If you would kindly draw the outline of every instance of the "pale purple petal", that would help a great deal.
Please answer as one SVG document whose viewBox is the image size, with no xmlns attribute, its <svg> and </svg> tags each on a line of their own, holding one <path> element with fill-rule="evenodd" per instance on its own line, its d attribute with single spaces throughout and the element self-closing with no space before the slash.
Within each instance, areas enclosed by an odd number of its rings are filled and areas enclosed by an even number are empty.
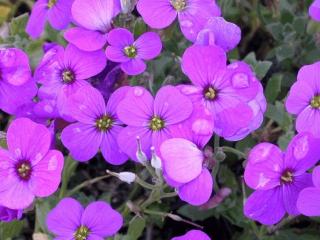
<svg viewBox="0 0 320 240">
<path fill-rule="evenodd" d="M 314 168 L 312 174 L 313 183 L 315 187 L 320 188 L 320 166 L 318 166 Z"/>
<path fill-rule="evenodd" d="M 309 187 L 311 188 L 306 188 L 300 192 L 297 202 L 297 207 L 299 212 L 304 215 L 309 216 L 320 216 L 320 188 Z"/>
<path fill-rule="evenodd" d="M 307 132 L 311 133 L 316 137 L 320 138 L 320 125 L 318 124 L 320 121 L 320 113 L 319 109 L 314 109 L 310 106 L 309 106 L 303 110 L 298 116 L 296 122 L 296 128 L 299 133 Z"/>
<path fill-rule="evenodd" d="M 145 22 L 151 27 L 153 28 L 160 29 L 164 28 L 170 25 L 175 19 L 177 15 L 176 11 L 168 0 L 159 0 L 155 1 L 145 0 L 139 0 L 137 5 L 137 9 L 140 14 Z"/>
<path fill-rule="evenodd" d="M 66 28 L 69 24 L 71 21 L 71 8 L 73 1 L 74 0 L 65 0 L 63 1 L 59 0 L 61 1 L 56 1 L 56 2 L 52 8 L 48 10 L 48 20 L 53 28 L 58 30 L 62 30 Z"/>
<path fill-rule="evenodd" d="M 264 190 L 273 188 L 280 185 L 280 181 L 281 175 L 283 170 L 285 170 L 283 166 L 283 154 L 280 149 L 276 146 L 272 144 L 268 143 L 261 143 L 253 148 L 249 153 L 248 162 L 245 170 L 244 177 L 246 184 L 250 187 L 254 189 Z"/>
<path fill-rule="evenodd" d="M 201 205 L 207 202 L 210 198 L 212 193 L 213 185 L 213 180 L 211 174 L 208 169 L 204 168 L 199 176 L 195 179 L 179 187 L 178 192 L 180 199 L 192 205 L 197 206 Z"/>
<path fill-rule="evenodd" d="M 117 47 L 123 50 L 124 47 L 132 45 L 134 42 L 134 37 L 132 33 L 128 30 L 124 28 L 115 28 L 108 33 L 108 38 L 107 36 L 108 42 L 111 46 Z"/>
<path fill-rule="evenodd" d="M 165 171 L 167 173 L 168 177 L 177 182 L 182 183 L 187 183 L 195 179 L 201 174 L 202 170 L 202 166 L 204 158 L 202 151 L 198 149 L 196 145 L 189 141 L 181 138 L 174 138 L 166 141 L 161 144 L 160 150 Z"/>
<path fill-rule="evenodd" d="M 192 230 L 188 232 L 185 235 L 177 237 L 172 238 L 171 240 L 211 240 L 209 236 L 203 232 L 199 230 Z"/>
<path fill-rule="evenodd" d="M 48 213 L 46 221 L 47 226 L 49 231 L 60 237 L 63 239 L 69 239 L 70 236 L 73 236 L 77 229 L 81 224 L 81 217 L 84 210 L 79 202 L 71 198 L 65 198 L 59 202 L 57 206 Z"/>
<path fill-rule="evenodd" d="M 46 24 L 48 10 L 47 6 L 48 2 L 47 0 L 38 0 L 34 5 L 29 19 L 26 27 L 26 31 L 33 39 L 40 37 L 45 27 L 45 22 Z"/>
<path fill-rule="evenodd" d="M 119 104 L 125 97 L 128 92 L 129 90 L 130 92 L 131 87 L 127 86 L 124 86 L 119 88 L 111 94 L 110 98 L 108 99 L 107 106 L 106 108 L 108 113 L 110 113 L 114 115 L 116 115 L 116 112 Z"/>
<path fill-rule="evenodd" d="M 130 58 L 125 55 L 123 48 L 116 47 L 112 46 L 107 46 L 105 54 L 106 52 L 107 59 L 113 62 L 120 63 L 122 63 L 130 61 Z"/>
<path fill-rule="evenodd" d="M 320 84 L 319 80 L 320 74 L 320 62 L 316 62 L 316 63 L 310 65 L 306 65 L 301 68 L 298 73 L 297 79 L 299 80 L 297 81 L 303 81 L 310 86 L 311 86 L 315 93 L 319 93 L 320 91 Z"/>
<path fill-rule="evenodd" d="M 61 134 L 61 140 L 64 146 L 69 150 L 71 155 L 75 160 L 83 162 L 84 161 L 88 161 L 96 155 L 101 144 L 102 138 L 102 133 L 98 131 L 94 125 L 85 124 L 81 123 L 74 123 L 64 128 Z"/>
<path fill-rule="evenodd" d="M 161 52 L 162 48 L 162 43 L 160 37 L 157 33 L 153 32 L 149 32 L 142 34 L 134 43 L 134 45 L 137 49 L 138 54 L 137 57 L 145 60 L 149 60 L 154 58 L 158 56 Z"/>
<path fill-rule="evenodd" d="M 118 232 L 121 227 L 123 223 L 123 219 L 121 215 L 116 211 L 107 203 L 100 201 L 89 204 L 83 213 L 81 221 L 81 224 L 88 227 L 91 233 L 100 236 L 104 237 L 108 237 L 113 235 Z"/>
<path fill-rule="evenodd" d="M 60 151 L 54 150 L 50 150 L 43 159 L 36 164 L 32 166 L 32 173 L 31 177 L 29 181 L 29 187 L 35 196 L 40 197 L 46 197 L 52 194 L 57 190 L 61 180 L 61 175 L 64 163 L 64 158 Z"/>
<path fill-rule="evenodd" d="M 122 71 L 123 71 L 129 75 L 138 75 L 144 72 L 145 71 L 147 66 L 146 65 L 144 61 L 140 59 L 136 58 L 134 59 L 132 59 L 127 62 L 122 63 L 121 66 Z"/>
<path fill-rule="evenodd" d="M 125 98 L 120 102 L 117 108 L 117 114 L 120 120 L 126 124 L 130 126 L 138 126 L 136 127 L 148 126 L 151 119 L 153 115 L 153 109 L 154 101 L 152 96 L 149 91 L 142 87 L 132 87 L 127 93 Z"/>
<path fill-rule="evenodd" d="M 314 19 L 316 21 L 320 21 L 320 0 L 314 0 L 314 1 L 311 5 L 309 9 L 309 14 L 313 20 Z"/>
<path fill-rule="evenodd" d="M 247 200 L 244 207 L 244 212 L 245 216 L 249 218 L 259 222 L 265 225 L 270 225 L 278 223 L 284 216 L 286 212 L 284 207 L 283 200 L 282 187 L 278 187 L 273 189 L 267 190 L 258 190 L 251 194 Z"/>
<path fill-rule="evenodd" d="M 155 149 L 155 154 L 159 156 L 160 154 L 160 147 L 163 142 L 171 138 L 172 138 L 170 127 L 171 126 L 163 128 L 159 131 L 153 131 L 152 134 L 152 145 Z"/>
<path fill-rule="evenodd" d="M 70 43 L 71 43 L 80 49 L 86 51 L 95 51 L 103 48 L 107 41 L 107 34 L 104 34 L 98 31 L 93 31 L 89 30 L 79 27 L 75 27 L 67 30 L 64 34 L 64 38 Z"/>
<path fill-rule="evenodd" d="M 193 110 L 193 105 L 190 99 L 186 96 L 181 93 L 176 87 L 172 86 L 163 86 L 158 92 L 155 98 L 154 105 L 154 114 L 160 117 L 165 121 L 166 125 L 176 124 L 187 119 L 191 114 Z"/>
</svg>

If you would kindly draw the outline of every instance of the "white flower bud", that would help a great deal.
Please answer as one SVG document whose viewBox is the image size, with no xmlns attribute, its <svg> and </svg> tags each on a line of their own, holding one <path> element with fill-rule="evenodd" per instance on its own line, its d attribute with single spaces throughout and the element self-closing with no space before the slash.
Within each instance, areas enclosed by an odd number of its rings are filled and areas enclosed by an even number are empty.
<svg viewBox="0 0 320 240">
<path fill-rule="evenodd" d="M 161 159 L 157 156 L 155 152 L 155 148 L 153 147 L 151 147 L 152 158 L 151 159 L 151 165 L 154 169 L 161 170 L 162 168 L 162 164 Z"/>
<path fill-rule="evenodd" d="M 136 177 L 136 174 L 135 174 L 131 172 L 121 172 L 118 174 L 118 178 L 122 181 L 127 183 L 130 184 L 135 181 Z"/>
<path fill-rule="evenodd" d="M 139 162 L 143 164 L 145 164 L 148 160 L 146 155 L 142 150 L 141 145 L 141 141 L 139 136 L 136 137 L 137 141 L 137 149 L 136 156 Z"/>
</svg>

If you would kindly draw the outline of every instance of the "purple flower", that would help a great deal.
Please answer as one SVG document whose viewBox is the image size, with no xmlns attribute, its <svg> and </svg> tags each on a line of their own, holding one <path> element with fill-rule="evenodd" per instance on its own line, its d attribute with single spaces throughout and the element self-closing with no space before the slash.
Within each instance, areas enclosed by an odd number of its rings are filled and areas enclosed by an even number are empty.
<svg viewBox="0 0 320 240">
<path fill-rule="evenodd" d="M 183 85 L 179 87 L 182 93 L 190 97 L 194 105 L 203 105 L 212 113 L 214 121 L 214 132 L 228 140 L 238 140 L 244 137 L 252 131 L 259 127 L 262 121 L 261 117 L 265 110 L 265 100 L 261 84 L 256 78 L 250 67 L 245 62 L 236 62 L 227 66 L 226 61 L 226 54 L 220 47 L 214 46 L 206 46 L 194 45 L 186 50 L 183 56 L 182 63 L 182 68 L 184 72 L 190 79 L 194 85 Z M 255 104 L 256 100 L 260 104 Z"/>
<path fill-rule="evenodd" d="M 68 110 L 70 114 L 77 122 L 66 127 L 62 132 L 61 139 L 65 147 L 69 149 L 74 159 L 80 161 L 87 161 L 94 157 L 100 148 L 106 161 L 112 164 L 118 165 L 124 163 L 128 157 L 118 148 L 117 139 L 119 133 L 123 128 L 122 124 L 118 119 L 116 112 L 117 105 L 125 96 L 129 88 L 130 87 L 124 87 L 119 89 L 112 94 L 107 104 L 105 104 L 105 100 L 100 92 L 91 86 L 85 86 L 78 90 L 70 99 L 71 104 Z"/>
<path fill-rule="evenodd" d="M 71 7 L 74 0 L 38 0 L 34 5 L 29 20 L 27 24 L 26 31 L 32 38 L 38 38 L 44 30 L 47 19 L 50 24 L 54 29 L 61 30 L 65 29 L 69 24 L 71 20 Z"/>
<path fill-rule="evenodd" d="M 58 110 L 61 116 L 67 120 L 69 118 L 66 109 L 69 103 L 69 97 L 78 90 L 81 86 L 90 85 L 86 80 L 91 77 L 101 72 L 106 67 L 106 57 L 102 50 L 91 52 L 85 52 L 70 44 L 64 49 L 60 46 L 54 47 L 47 51 L 35 72 L 35 78 L 38 83 L 42 84 L 39 91 L 39 95 L 41 99 L 51 99 L 56 100 Z"/>
<path fill-rule="evenodd" d="M 118 28 L 109 32 L 108 37 L 108 43 L 111 45 L 107 47 L 106 52 L 107 58 L 112 61 L 121 63 L 121 69 L 126 73 L 130 75 L 137 75 L 142 73 L 145 71 L 146 67 L 144 60 L 149 60 L 154 58 L 160 54 L 162 47 L 161 39 L 157 33 L 152 32 L 148 32 L 143 34 L 135 41 L 132 33 L 126 29 L 122 28 Z"/>
<path fill-rule="evenodd" d="M 301 214 L 308 216 L 320 216 L 320 166 L 317 166 L 313 171 L 312 176 L 313 184 L 314 186 L 303 189 L 300 193 L 297 202 L 297 207 Z"/>
<path fill-rule="evenodd" d="M 318 21 L 320 21 L 320 0 L 314 0 L 314 1 L 311 5 L 309 9 L 309 14 L 313 20 Z"/>
<path fill-rule="evenodd" d="M 111 27 L 112 20 L 120 11 L 120 7 L 119 0 L 75 0 L 72 6 L 71 13 L 72 11 L 72 16 L 77 26 L 66 31 L 64 35 L 65 39 L 69 42 L 75 45 L 80 49 L 87 51 L 93 51 L 98 50 L 103 48 L 107 41 L 107 34 Z"/>
<path fill-rule="evenodd" d="M 141 15 L 143 19 L 149 26 L 153 28 L 160 29 L 164 28 L 170 25 L 176 18 L 178 16 L 179 21 L 181 30 L 184 35 L 187 39 L 191 41 L 195 41 L 200 30 L 202 30 L 210 17 L 219 16 L 222 14 L 215 0 L 152 0 L 154 1 L 146 0 L 139 0 L 137 6 L 138 11 Z"/>
<path fill-rule="evenodd" d="M 20 220 L 22 216 L 23 212 L 22 210 L 16 210 L 10 209 L 6 207 L 2 206 L 0 206 L 0 222 L 10 222 L 16 220 Z"/>
<path fill-rule="evenodd" d="M 98 240 L 106 238 L 104 237 L 109 237 L 117 233 L 122 226 L 123 222 L 122 216 L 109 205 L 106 202 L 100 201 L 93 202 L 84 209 L 79 202 L 71 198 L 65 198 L 60 201 L 56 207 L 48 213 L 46 221 L 47 226 L 50 232 L 54 233 L 56 235 L 56 239 L 87 239 Z"/>
<path fill-rule="evenodd" d="M 192 230 L 188 231 L 185 235 L 177 237 L 172 238 L 171 240 L 211 240 L 209 236 L 203 232 L 199 230 Z"/>
<path fill-rule="evenodd" d="M 253 189 L 256 190 L 247 200 L 244 207 L 244 215 L 265 225 L 275 224 L 281 220 L 286 212 L 290 215 L 297 215 L 300 213 L 296 205 L 298 196 L 300 191 L 307 187 L 312 186 L 312 179 L 311 174 L 305 172 L 313 166 L 320 157 L 320 147 L 319 149 L 320 139 L 314 138 L 310 133 L 302 133 L 294 137 L 290 143 L 285 154 L 275 145 L 268 143 L 262 143 L 254 147 L 249 154 L 248 161 L 245 171 L 244 176 L 246 184 Z"/>
<path fill-rule="evenodd" d="M 49 149 L 51 142 L 51 133 L 44 125 L 37 124 L 26 118 L 21 118 L 13 121 L 10 125 L 7 132 L 7 140 L 8 150 L 0 149 L 0 174 L 1 178 L 0 185 L 1 192 L 0 197 L 0 205 L 13 209 L 23 209 L 29 206 L 33 201 L 35 197 L 45 197 L 54 193 L 57 189 L 60 183 L 61 176 L 64 160 L 63 155 L 58 151 Z"/>
<path fill-rule="evenodd" d="M 203 45 L 218 45 L 226 51 L 230 51 L 237 46 L 241 39 L 241 29 L 237 25 L 227 21 L 222 17 L 211 17 L 208 21 L 202 30 L 197 34 L 196 44 Z"/>
<path fill-rule="evenodd" d="M 191 101 L 176 88 L 172 86 L 165 86 L 160 89 L 154 99 L 150 93 L 145 89 L 141 87 L 132 87 L 124 99 L 119 104 L 117 110 L 117 114 L 120 120 L 127 125 L 120 133 L 118 139 L 118 143 L 122 151 L 126 153 L 132 160 L 137 160 L 136 155 L 137 148 L 136 137 L 140 137 L 142 149 L 150 159 L 150 147 L 154 146 L 157 152 L 161 143 L 165 140 L 171 137 L 171 130 L 172 126 L 181 123 L 188 118 L 192 114 L 193 108 Z"/>
<path fill-rule="evenodd" d="M 193 143 L 185 139 L 179 138 L 173 138 L 163 142 L 160 147 L 160 155 L 163 165 L 164 174 L 169 185 L 177 187 L 179 196 L 183 200 L 189 203 L 189 204 L 197 206 L 206 203 L 210 198 L 212 193 L 213 181 L 211 174 L 205 165 L 205 157 L 202 151 Z"/>
<path fill-rule="evenodd" d="M 31 70 L 29 64 L 28 56 L 24 52 L 19 49 L 13 48 L 5 49 L 0 47 L 0 109 L 10 114 L 14 114 L 20 106 L 28 102 L 30 102 L 37 92 L 37 87 L 31 76 Z"/>
<path fill-rule="evenodd" d="M 320 61 L 310 65 L 303 66 L 300 70 L 297 77 L 297 82 L 293 84 L 290 90 L 288 97 L 286 101 L 286 108 L 288 112 L 297 115 L 296 124 L 296 128 L 298 132 L 308 132 L 312 133 L 315 137 L 320 137 L 320 124 L 319 126 L 320 118 L 320 86 L 319 81 L 318 74 L 320 70 Z"/>
</svg>

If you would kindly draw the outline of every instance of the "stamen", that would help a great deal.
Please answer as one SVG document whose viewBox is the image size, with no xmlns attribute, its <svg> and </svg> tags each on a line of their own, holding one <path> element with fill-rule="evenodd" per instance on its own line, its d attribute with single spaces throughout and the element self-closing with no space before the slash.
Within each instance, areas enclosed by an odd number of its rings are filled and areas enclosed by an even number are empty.
<svg viewBox="0 0 320 240">
<path fill-rule="evenodd" d="M 23 161 L 19 162 L 16 166 L 16 171 L 17 175 L 22 179 L 20 180 L 24 180 L 26 181 L 30 179 L 32 171 L 32 169 L 31 165 L 29 161 Z"/>
<path fill-rule="evenodd" d="M 217 94 L 216 90 L 212 87 L 207 87 L 209 88 L 205 89 L 204 94 L 206 99 L 209 100 L 214 100 L 216 98 Z"/>
<path fill-rule="evenodd" d="M 131 45 L 132 46 L 127 46 L 124 48 L 124 52 L 127 57 L 131 58 L 135 58 L 137 55 L 137 50 L 135 46 Z"/>
<path fill-rule="evenodd" d="M 87 240 L 89 235 L 90 231 L 86 226 L 80 226 L 77 230 L 74 235 L 75 240 Z"/>
<path fill-rule="evenodd" d="M 183 11 L 181 10 L 185 9 L 187 2 L 186 4 L 186 0 L 170 0 L 171 5 L 173 6 L 176 11 Z"/>
<path fill-rule="evenodd" d="M 315 96 L 313 99 L 312 99 L 310 104 L 312 107 L 313 108 L 319 109 L 320 107 L 320 95 Z"/>
<path fill-rule="evenodd" d="M 282 183 L 291 183 L 293 180 L 293 175 L 291 171 L 287 170 L 282 174 L 281 179 Z"/>
<path fill-rule="evenodd" d="M 48 8 L 52 8 L 57 2 L 59 0 L 49 0 L 48 3 L 47 7 L 48 5 Z"/>
<path fill-rule="evenodd" d="M 96 120 L 96 127 L 101 131 L 107 131 L 111 129 L 114 121 L 115 120 L 111 119 L 113 118 L 107 115 L 105 115 L 100 118 Z"/>
<path fill-rule="evenodd" d="M 164 128 L 165 126 L 165 122 L 159 117 L 155 116 L 151 119 L 150 124 L 150 129 L 154 131 L 158 131 Z"/>
<path fill-rule="evenodd" d="M 75 77 L 74 73 L 70 70 L 64 70 L 62 73 L 62 81 L 67 84 L 73 83 L 75 79 Z"/>
</svg>

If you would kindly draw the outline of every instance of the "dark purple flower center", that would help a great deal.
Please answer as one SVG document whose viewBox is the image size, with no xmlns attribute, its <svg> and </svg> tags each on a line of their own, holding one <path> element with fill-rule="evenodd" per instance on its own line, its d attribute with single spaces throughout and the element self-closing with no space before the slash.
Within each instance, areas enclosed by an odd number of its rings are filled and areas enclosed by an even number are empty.
<svg viewBox="0 0 320 240">
<path fill-rule="evenodd" d="M 215 99 L 217 96 L 217 91 L 211 86 L 210 86 L 204 89 L 204 96 L 207 100 L 211 100 L 211 101 Z"/>
<path fill-rule="evenodd" d="M 88 227 L 84 226 L 80 226 L 74 234 L 74 236 L 75 240 L 87 240 L 90 233 L 90 231 Z"/>
<path fill-rule="evenodd" d="M 73 71 L 66 69 L 67 70 L 63 70 L 61 74 L 62 75 L 62 79 L 63 83 L 68 84 L 70 84 L 74 82 L 75 80 L 75 73 L 74 75 Z"/>
<path fill-rule="evenodd" d="M 21 178 L 19 179 L 26 181 L 30 179 L 32 172 L 32 167 L 29 161 L 25 160 L 23 161 L 21 161 L 15 166 L 17 175 Z"/>
<path fill-rule="evenodd" d="M 100 118 L 96 120 L 96 128 L 97 126 L 98 130 L 103 131 L 107 131 L 111 129 L 114 122 L 113 118 L 108 115 L 105 115 Z"/>
<path fill-rule="evenodd" d="M 155 116 L 150 120 L 150 124 L 149 126 L 152 131 L 157 131 L 161 130 L 165 127 L 165 123 L 164 120 L 157 116 Z"/>
<path fill-rule="evenodd" d="M 57 2 L 59 0 L 49 0 L 48 3 L 47 7 L 48 5 L 48 8 L 52 8 Z"/>
<path fill-rule="evenodd" d="M 131 58 L 135 58 L 137 55 L 137 48 L 135 46 L 131 45 L 130 46 L 126 46 L 124 49 L 124 52 L 127 57 Z"/>
<path fill-rule="evenodd" d="M 281 176 L 281 181 L 283 184 L 287 184 L 293 182 L 293 177 L 294 177 L 292 172 L 289 170 L 287 170 L 283 172 Z"/>
<path fill-rule="evenodd" d="M 185 9 L 187 2 L 186 4 L 186 0 L 170 0 L 171 5 L 173 6 L 176 11 L 183 11 L 181 10 Z"/>
<path fill-rule="evenodd" d="M 314 96 L 313 99 L 312 99 L 310 104 L 312 107 L 313 108 L 319 109 L 320 107 L 320 95 L 316 95 L 318 96 Z"/>
</svg>

